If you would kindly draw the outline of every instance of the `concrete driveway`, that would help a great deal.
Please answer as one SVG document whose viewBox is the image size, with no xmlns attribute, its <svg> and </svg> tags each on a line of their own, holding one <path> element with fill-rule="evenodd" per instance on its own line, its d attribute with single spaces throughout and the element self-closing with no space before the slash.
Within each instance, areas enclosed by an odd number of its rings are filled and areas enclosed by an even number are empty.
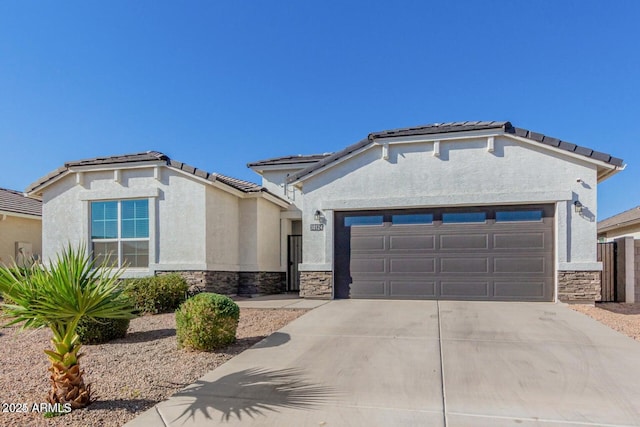
<svg viewBox="0 0 640 427">
<path fill-rule="evenodd" d="M 481 302 L 337 300 L 315 309 L 131 422 L 126 426 L 209 426 L 214 425 L 327 426 L 640 426 L 640 344 L 562 305 L 547 303 L 499 303 Z"/>
</svg>

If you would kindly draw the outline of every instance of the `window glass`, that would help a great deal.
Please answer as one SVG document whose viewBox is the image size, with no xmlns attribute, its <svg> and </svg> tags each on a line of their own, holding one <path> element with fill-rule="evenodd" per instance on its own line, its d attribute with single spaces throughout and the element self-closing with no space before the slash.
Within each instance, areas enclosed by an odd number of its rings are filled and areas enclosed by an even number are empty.
<svg viewBox="0 0 640 427">
<path fill-rule="evenodd" d="M 91 240 L 93 256 L 97 266 L 104 265 L 123 266 L 137 268 L 149 266 L 149 204 L 147 198 L 137 200 L 110 201 L 91 202 Z"/>
<path fill-rule="evenodd" d="M 443 213 L 442 218 L 442 223 L 471 223 L 486 222 L 486 212 L 460 212 L 458 213 Z"/>
<path fill-rule="evenodd" d="M 398 214 L 396 215 L 392 215 L 392 222 L 394 225 L 409 224 L 432 224 L 433 220 L 433 214 Z"/>
<path fill-rule="evenodd" d="M 117 238 L 117 224 L 118 219 L 117 210 L 117 202 L 93 202 L 91 205 L 91 222 L 92 238 L 99 239 L 106 239 Z"/>
<path fill-rule="evenodd" d="M 118 242 L 93 242 L 92 247 L 93 256 L 95 261 L 96 266 L 106 265 L 117 266 L 118 264 Z"/>
<path fill-rule="evenodd" d="M 542 218 L 542 210 L 529 210 L 527 211 L 500 211 L 496 212 L 496 221 L 499 222 L 524 221 L 540 221 Z"/>
<path fill-rule="evenodd" d="M 382 225 L 383 221 L 383 216 L 379 215 L 380 216 L 356 216 L 348 217 L 344 218 L 344 223 L 345 227 L 353 226 L 366 225 Z"/>
<path fill-rule="evenodd" d="M 130 267 L 147 267 L 149 262 L 148 259 L 149 256 L 148 251 L 148 241 L 122 241 L 122 251 L 123 265 Z"/>
<path fill-rule="evenodd" d="M 148 200 L 128 200 L 121 202 L 122 210 L 122 238 L 145 238 L 149 237 L 148 206 Z"/>
</svg>

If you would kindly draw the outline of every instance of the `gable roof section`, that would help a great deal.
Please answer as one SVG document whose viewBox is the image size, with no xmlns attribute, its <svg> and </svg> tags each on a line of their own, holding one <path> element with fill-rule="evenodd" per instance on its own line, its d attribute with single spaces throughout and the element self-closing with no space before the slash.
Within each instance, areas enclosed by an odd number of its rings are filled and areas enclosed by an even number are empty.
<svg viewBox="0 0 640 427">
<path fill-rule="evenodd" d="M 42 202 L 38 200 L 26 197 L 23 193 L 17 191 L 1 188 L 0 189 L 0 212 L 14 213 L 24 215 L 35 216 L 42 217 Z"/>
<path fill-rule="evenodd" d="M 598 232 L 604 232 L 616 229 L 622 227 L 628 226 L 640 223 L 640 205 L 633 208 L 598 222 L 597 226 Z"/>
<path fill-rule="evenodd" d="M 297 165 L 302 164 L 314 164 L 323 159 L 329 156 L 334 153 L 325 153 L 323 154 L 299 155 L 284 156 L 272 158 L 249 163 L 248 162 L 247 167 L 252 168 L 263 166 Z"/>
<path fill-rule="evenodd" d="M 148 162 L 162 162 L 169 167 L 180 170 L 211 182 L 219 182 L 244 193 L 251 193 L 268 192 L 267 189 L 251 182 L 241 180 L 216 173 L 212 173 L 202 170 L 181 162 L 171 159 L 166 155 L 157 151 L 149 151 L 145 152 L 105 157 L 100 157 L 68 162 L 61 167 L 30 185 L 25 192 L 32 193 L 40 189 L 67 172 L 74 167 L 107 165 Z"/>
<path fill-rule="evenodd" d="M 579 146 L 562 140 L 524 129 L 515 127 L 509 121 L 469 121 L 463 122 L 434 123 L 422 126 L 389 130 L 371 133 L 364 139 L 339 151 L 292 175 L 287 179 L 288 183 L 299 181 L 320 169 L 326 167 L 356 151 L 374 143 L 375 139 L 387 138 L 455 133 L 461 132 L 491 130 L 493 129 L 508 135 L 525 138 L 531 141 L 570 152 L 588 158 L 606 163 L 618 168 L 623 166 L 623 160 L 588 148 Z"/>
</svg>

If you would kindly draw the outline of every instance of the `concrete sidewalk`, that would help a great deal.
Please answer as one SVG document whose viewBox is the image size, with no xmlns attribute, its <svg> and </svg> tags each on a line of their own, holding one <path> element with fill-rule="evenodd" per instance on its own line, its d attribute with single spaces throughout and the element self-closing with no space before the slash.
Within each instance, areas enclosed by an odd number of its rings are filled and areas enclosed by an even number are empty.
<svg viewBox="0 0 640 427">
<path fill-rule="evenodd" d="M 547 303 L 505 303 L 406 301 L 337 300 L 311 311 L 127 424 L 131 427 L 164 426 L 258 425 L 263 426 L 500 426 L 640 426 L 640 344 L 563 305 Z"/>
</svg>

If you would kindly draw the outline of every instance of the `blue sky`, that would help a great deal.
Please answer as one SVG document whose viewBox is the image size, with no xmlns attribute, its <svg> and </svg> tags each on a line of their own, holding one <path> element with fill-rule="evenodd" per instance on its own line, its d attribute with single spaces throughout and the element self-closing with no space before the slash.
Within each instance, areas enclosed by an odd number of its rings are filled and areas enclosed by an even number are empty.
<svg viewBox="0 0 640 427">
<path fill-rule="evenodd" d="M 640 132 L 640 2 L 634 1 L 400 1 L 275 1 L 110 1 L 46 2 L 7 0 L 0 2 L 0 145 L 2 152 L 0 187 L 24 190 L 30 183 L 68 161 L 89 157 L 152 150 L 204 169 L 258 182 L 260 177 L 245 167 L 247 162 L 280 155 L 337 151 L 374 131 L 437 122 L 472 120 L 510 120 L 512 124 L 622 157 L 628 168 L 599 186 L 599 220 L 640 204 L 640 155 L 636 145 Z"/>
</svg>

